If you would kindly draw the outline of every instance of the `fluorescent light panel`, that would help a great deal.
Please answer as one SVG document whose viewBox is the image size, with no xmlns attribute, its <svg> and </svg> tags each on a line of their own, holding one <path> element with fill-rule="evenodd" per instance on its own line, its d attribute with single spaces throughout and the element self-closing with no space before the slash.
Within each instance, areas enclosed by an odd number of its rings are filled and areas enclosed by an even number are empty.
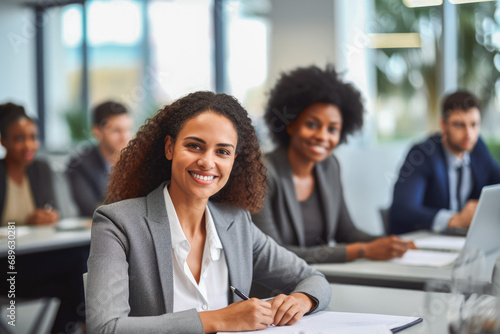
<svg viewBox="0 0 500 334">
<path fill-rule="evenodd" d="M 441 5 L 443 1 L 441 0 L 403 0 L 404 5 L 407 7 L 411 8 L 420 7 L 437 6 Z"/>
<path fill-rule="evenodd" d="M 382 34 L 378 34 L 368 34 L 369 39 L 370 37 L 369 47 L 374 49 L 391 48 L 421 48 L 421 39 L 419 33 L 390 33 Z"/>
</svg>

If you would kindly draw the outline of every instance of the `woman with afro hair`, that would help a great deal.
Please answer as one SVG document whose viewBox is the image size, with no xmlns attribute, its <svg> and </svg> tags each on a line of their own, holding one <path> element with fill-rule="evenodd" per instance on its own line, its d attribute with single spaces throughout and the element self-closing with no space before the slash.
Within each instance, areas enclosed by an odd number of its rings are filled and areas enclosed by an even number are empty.
<svg viewBox="0 0 500 334">
<path fill-rule="evenodd" d="M 330 287 L 324 276 L 266 236 L 252 223 L 249 212 L 258 212 L 265 194 L 265 172 L 255 132 L 246 111 L 232 96 L 197 91 L 165 107 L 143 125 L 135 137 L 123 151 L 111 175 L 106 204 L 94 212 L 86 298 L 87 314 L 87 328 L 90 333 L 205 333 L 224 331 L 243 331 L 263 329 L 272 324 L 277 326 L 293 324 L 305 314 L 322 309 L 328 305 L 331 294 Z M 253 280 L 282 293 L 269 302 L 253 298 L 244 300 L 231 292 L 230 285 L 248 294 Z"/>
<path fill-rule="evenodd" d="M 330 65 L 324 70 L 315 66 L 299 68 L 282 75 L 270 93 L 270 97 L 265 110 L 265 119 L 277 149 L 267 156 L 268 184 L 268 197 L 262 210 L 253 216 L 254 223 L 265 233 L 309 263 L 324 263 L 343 262 L 361 258 L 384 260 L 402 256 L 411 245 L 395 236 L 378 238 L 367 234 L 357 229 L 351 219 L 345 203 L 340 176 L 340 167 L 338 161 L 332 152 L 338 145 L 345 142 L 348 135 L 361 128 L 363 123 L 363 107 L 361 95 L 355 87 L 342 81 L 333 67 Z"/>
</svg>

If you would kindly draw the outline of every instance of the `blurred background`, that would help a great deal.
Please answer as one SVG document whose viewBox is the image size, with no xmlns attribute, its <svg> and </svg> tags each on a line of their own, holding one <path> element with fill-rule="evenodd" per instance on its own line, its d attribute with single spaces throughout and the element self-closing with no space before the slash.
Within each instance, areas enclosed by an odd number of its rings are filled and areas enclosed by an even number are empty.
<svg viewBox="0 0 500 334">
<path fill-rule="evenodd" d="M 92 106 L 110 99 L 123 103 L 131 110 L 136 129 L 162 106 L 193 91 L 208 90 L 232 94 L 245 106 L 254 120 L 264 151 L 273 149 L 261 119 L 269 90 L 281 72 L 300 66 L 332 64 L 363 93 L 366 109 L 364 130 L 335 151 L 341 162 L 346 200 L 354 220 L 360 228 L 375 234 L 383 233 L 379 210 L 388 207 L 392 200 L 392 188 L 400 166 L 411 144 L 438 130 L 441 96 L 459 88 L 468 89 L 479 97 L 483 110 L 482 135 L 496 159 L 500 160 L 500 3 L 496 1 L 355 0 L 107 0 L 1 0 L 0 8 L 0 103 L 11 101 L 25 106 L 28 114 L 38 119 L 42 149 L 39 155 L 49 160 L 53 169 L 62 216 L 73 216 L 75 211 L 62 176 L 68 156 L 93 140 L 89 126 Z M 5 154 L 0 147 L 0 159 Z"/>
</svg>

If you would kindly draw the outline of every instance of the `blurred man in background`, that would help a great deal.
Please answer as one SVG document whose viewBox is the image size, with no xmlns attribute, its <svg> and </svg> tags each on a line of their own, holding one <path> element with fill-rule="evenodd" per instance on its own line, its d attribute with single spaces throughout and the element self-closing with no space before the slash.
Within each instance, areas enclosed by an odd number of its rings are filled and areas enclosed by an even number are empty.
<svg viewBox="0 0 500 334">
<path fill-rule="evenodd" d="M 71 188 L 74 200 L 79 210 L 79 215 L 88 217 L 92 216 L 95 208 L 101 204 L 105 198 L 108 181 L 108 176 L 111 172 L 111 168 L 119 158 L 121 150 L 126 147 L 131 137 L 132 121 L 125 106 L 119 103 L 108 101 L 97 106 L 94 110 L 92 132 L 97 141 L 97 145 L 90 148 L 83 153 L 77 154 L 71 158 L 66 171 Z"/>
<path fill-rule="evenodd" d="M 393 200 L 389 216 L 390 233 L 399 234 L 423 229 L 441 232 L 451 229 L 467 229 L 471 222 L 482 187 L 500 182 L 500 166 L 494 160 L 479 135 L 481 118 L 480 107 L 476 97 L 467 91 L 458 91 L 444 98 L 440 124 L 441 132 L 412 147 L 400 171 L 399 177 L 395 184 Z"/>
</svg>

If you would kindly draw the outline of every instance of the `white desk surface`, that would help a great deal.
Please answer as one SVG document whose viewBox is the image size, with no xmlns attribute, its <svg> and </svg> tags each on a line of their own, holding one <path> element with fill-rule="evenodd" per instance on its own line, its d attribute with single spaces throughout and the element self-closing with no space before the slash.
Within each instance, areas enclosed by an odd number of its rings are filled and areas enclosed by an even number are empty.
<svg viewBox="0 0 500 334">
<path fill-rule="evenodd" d="M 422 291 L 388 288 L 360 286 L 356 285 L 332 284 L 332 299 L 327 310 L 340 312 L 366 313 L 422 317 L 424 321 L 401 332 L 403 334 L 413 334 L 418 333 L 427 334 L 448 333 L 446 316 L 447 312 L 447 302 L 452 295 L 443 293 L 432 293 L 433 301 L 442 302 L 443 307 L 437 309 L 430 313 L 426 308 L 425 302 L 426 296 L 426 292 Z"/>
<path fill-rule="evenodd" d="M 437 268 L 435 267 L 422 267 L 401 265 L 384 261 L 374 261 L 363 259 L 350 262 L 330 264 L 313 264 L 315 268 L 327 276 L 328 280 L 333 283 L 350 283 L 350 279 L 357 284 L 376 285 L 383 286 L 388 285 L 403 288 L 421 289 L 426 280 L 430 279 L 447 280 L 451 280 L 451 273 L 452 265 Z M 402 238 L 408 240 L 413 240 L 433 234 L 429 232 L 416 232 L 404 235 Z"/>
<path fill-rule="evenodd" d="M 15 249 L 16 255 L 21 255 L 39 252 L 42 251 L 49 251 L 59 249 L 89 245 L 90 243 L 91 233 L 90 228 L 64 231 L 63 230 L 59 230 L 54 226 L 39 226 L 35 227 L 29 227 L 29 233 L 16 237 L 16 247 Z M 3 237 L 0 240 L 0 257 L 6 257 L 8 249 L 7 238 Z M 75 218 L 75 220 L 81 220 L 81 218 Z M 65 220 L 67 223 L 68 219 Z"/>
</svg>

